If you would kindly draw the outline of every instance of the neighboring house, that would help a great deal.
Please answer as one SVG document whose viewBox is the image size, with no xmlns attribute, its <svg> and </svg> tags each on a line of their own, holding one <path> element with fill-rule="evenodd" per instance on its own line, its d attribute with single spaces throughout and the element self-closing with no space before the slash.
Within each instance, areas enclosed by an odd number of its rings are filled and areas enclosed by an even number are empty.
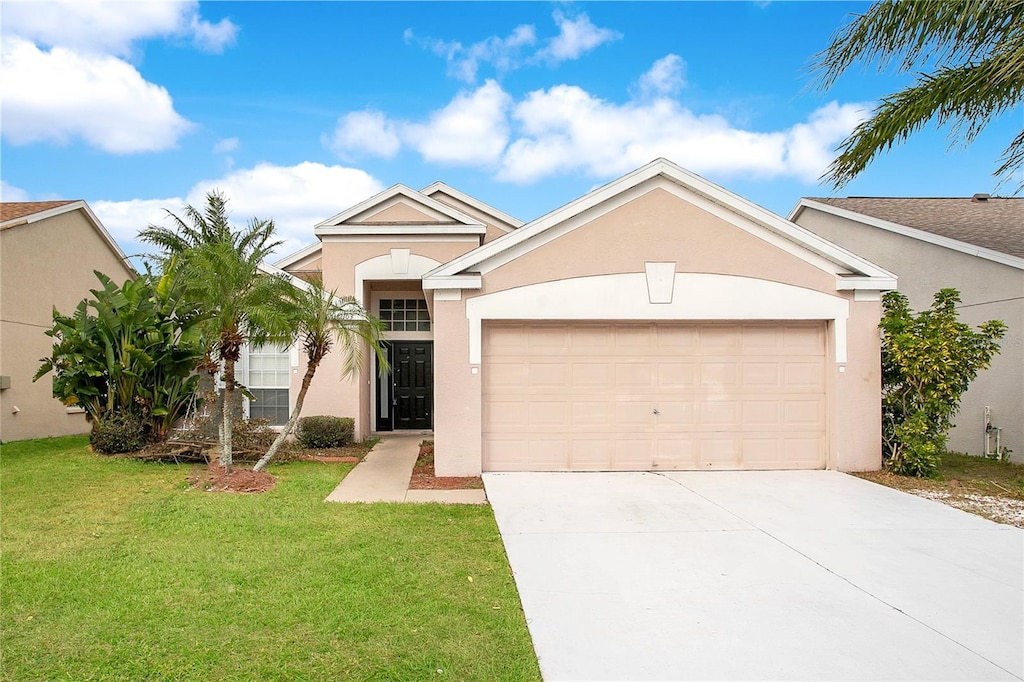
<svg viewBox="0 0 1024 682">
<path fill-rule="evenodd" d="M 789 219 L 817 234 L 861 255 L 899 275 L 899 287 L 915 310 L 928 308 L 936 291 L 950 287 L 961 291 L 960 319 L 975 326 L 987 320 L 1000 319 L 1009 326 L 999 355 L 994 358 L 991 368 L 980 373 L 963 399 L 955 428 L 950 432 L 949 449 L 982 455 L 986 446 L 986 407 L 992 425 L 1001 428 L 1001 445 L 1011 448 L 1013 460 L 1024 463 L 1024 199 L 996 198 L 980 193 L 970 198 L 804 198 L 793 209 Z"/>
<path fill-rule="evenodd" d="M 276 264 L 289 273 L 321 272 L 327 289 L 354 296 L 388 324 L 392 372 L 381 377 L 372 362 L 354 379 L 341 380 L 340 353 L 329 355 L 307 395 L 304 413 L 353 416 L 358 437 L 391 429 L 433 430 L 438 476 L 471 475 L 484 470 L 624 470 L 826 468 L 868 470 L 880 468 L 880 293 L 897 285 L 891 273 L 667 161 L 659 159 L 528 224 L 522 223 L 439 182 L 419 192 L 397 185 L 315 226 L 318 242 Z M 293 404 L 303 370 L 298 352 L 280 351 L 248 357 L 247 383 Z"/>
<path fill-rule="evenodd" d="M 53 308 L 64 314 L 72 314 L 77 304 L 100 285 L 93 270 L 101 271 L 119 283 L 137 275 L 120 249 L 84 201 L 49 201 L 45 202 L 0 202 L 0 442 L 32 438 L 86 433 L 89 429 L 83 410 L 68 408 L 52 397 L 52 374 L 32 382 L 41 359 L 51 354 L 53 340 L 44 333 L 52 327 Z"/>
</svg>

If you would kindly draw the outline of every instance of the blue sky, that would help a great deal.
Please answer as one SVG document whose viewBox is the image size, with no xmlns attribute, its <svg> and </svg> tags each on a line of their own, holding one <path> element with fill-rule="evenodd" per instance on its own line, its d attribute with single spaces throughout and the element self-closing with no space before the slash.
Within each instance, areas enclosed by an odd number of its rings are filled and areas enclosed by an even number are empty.
<svg viewBox="0 0 1024 682">
<path fill-rule="evenodd" d="M 314 241 L 312 225 L 396 182 L 419 189 L 439 179 L 524 220 L 531 220 L 661 155 L 784 216 L 800 197 L 832 193 L 816 181 L 835 147 L 878 99 L 911 79 L 856 68 L 827 93 L 812 91 L 806 66 L 848 14 L 865 10 L 867 3 L 813 2 L 500 3 L 250 2 L 181 3 L 5 2 L 2 11 L 3 76 L 0 80 L 0 168 L 4 201 L 85 198 L 129 254 L 137 252 L 136 231 L 186 203 L 200 204 L 210 187 L 226 191 L 236 218 L 273 217 L 286 244 L 280 255 Z M 997 190 L 991 175 L 1001 151 L 1022 124 L 1019 110 L 995 122 L 969 149 L 950 148 L 944 131 L 929 130 L 878 160 L 840 195 L 961 196 Z"/>
</svg>

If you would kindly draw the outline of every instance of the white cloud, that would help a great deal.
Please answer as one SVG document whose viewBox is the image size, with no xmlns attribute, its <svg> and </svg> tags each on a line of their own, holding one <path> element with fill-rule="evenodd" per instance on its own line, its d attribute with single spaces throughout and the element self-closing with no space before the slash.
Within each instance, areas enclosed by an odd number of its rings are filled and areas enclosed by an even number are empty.
<svg viewBox="0 0 1024 682">
<path fill-rule="evenodd" d="M 4 181 L 0 180 L 0 202 L 22 202 L 29 201 L 29 193 L 21 188 L 11 185 Z"/>
<path fill-rule="evenodd" d="M 414 42 L 446 60 L 448 75 L 468 83 L 476 82 L 479 70 L 484 63 L 491 65 L 498 76 L 515 70 L 528 63 L 545 62 L 552 65 L 575 59 L 605 43 L 621 38 L 622 34 L 616 31 L 595 26 L 585 13 L 571 18 L 557 10 L 552 16 L 560 32 L 546 41 L 543 47 L 530 54 L 524 54 L 527 48 L 534 46 L 538 41 L 535 27 L 531 25 L 519 25 L 507 37 L 493 36 L 467 46 L 459 41 L 449 41 L 433 38 L 423 38 L 416 36 L 412 29 L 406 29 L 403 36 L 406 42 Z"/>
<path fill-rule="evenodd" d="M 840 105 L 834 101 L 813 112 L 806 123 L 797 124 L 790 129 L 786 157 L 786 162 L 796 175 L 808 180 L 817 180 L 828 167 L 835 155 L 834 150 L 835 146 L 849 135 L 857 125 L 869 117 L 872 108 L 866 104 L 856 104 Z"/>
<path fill-rule="evenodd" d="M 131 256 L 152 252 L 152 247 L 140 244 L 137 239 L 139 231 L 153 224 L 170 226 L 165 210 L 178 212 L 183 204 L 182 198 L 174 197 L 162 199 L 137 199 L 122 201 L 90 200 L 88 203 L 100 221 L 122 248 L 126 255 Z"/>
<path fill-rule="evenodd" d="M 201 17 L 198 2 L 71 0 L 43 2 L 5 2 L 3 7 L 2 40 L 3 81 L 0 87 L 4 138 L 17 145 L 44 141 L 67 143 L 77 138 L 105 152 L 120 154 L 160 151 L 171 148 L 193 126 L 175 110 L 167 89 L 149 82 L 125 58 L 130 57 L 137 42 L 157 38 L 187 40 L 199 50 L 218 53 L 236 40 L 237 28 L 228 18 L 213 23 Z"/>
<path fill-rule="evenodd" d="M 400 150 L 401 144 L 396 126 L 380 111 L 368 110 L 352 112 L 339 118 L 334 133 L 321 138 L 324 144 L 343 157 L 353 154 L 363 153 L 386 158 L 391 158 Z"/>
<path fill-rule="evenodd" d="M 526 184 L 556 173 L 578 171 L 597 178 L 621 174 L 659 157 L 666 157 L 698 173 L 723 175 L 792 176 L 814 182 L 826 168 L 832 149 L 866 113 L 864 105 L 832 103 L 813 112 L 808 121 L 784 130 L 762 132 L 739 129 L 720 115 L 697 115 L 669 98 L 658 98 L 648 102 L 611 103 L 597 98 L 578 87 L 562 85 L 530 93 L 512 112 L 521 133 L 508 147 L 498 173 L 499 179 Z"/>
<path fill-rule="evenodd" d="M 519 25 L 506 37 L 492 36 L 466 47 L 460 41 L 447 41 L 429 38 L 418 38 L 410 28 L 405 31 L 404 37 L 407 42 L 414 41 L 447 60 L 448 66 L 448 75 L 470 83 L 475 82 L 481 63 L 491 63 L 500 75 L 520 67 L 522 50 L 536 42 L 536 34 L 533 25 Z"/>
<path fill-rule="evenodd" d="M 214 24 L 200 17 L 199 2 L 164 2 L 158 1 L 136 2 L 108 2 L 93 0 L 65 0 L 54 2 L 5 2 L 3 8 L 3 37 L 18 36 L 49 47 L 59 46 L 77 51 L 128 56 L 135 41 L 164 37 L 188 38 L 197 49 L 218 53 L 235 42 L 238 28 L 227 18 Z"/>
<path fill-rule="evenodd" d="M 235 151 L 239 148 L 240 142 L 238 138 L 234 137 L 220 139 L 213 147 L 213 152 L 217 154 L 223 154 Z"/>
<path fill-rule="evenodd" d="M 574 60 L 605 43 L 620 39 L 622 34 L 614 30 L 596 27 L 586 14 L 580 14 L 574 18 L 570 18 L 560 11 L 555 11 L 554 19 L 559 28 L 559 34 L 549 42 L 547 46 L 537 53 L 536 57 L 554 64 L 570 60 Z"/>
<path fill-rule="evenodd" d="M 0 91 L 3 120 L 2 136 L 15 145 L 43 141 L 65 143 L 77 137 L 104 151 L 119 154 L 154 151 L 171 148 L 192 125 L 175 111 L 170 96 L 164 88 L 145 81 L 134 67 L 116 57 L 80 54 L 60 47 L 45 51 L 22 39 L 4 40 L 2 55 L 4 76 Z"/>
<path fill-rule="evenodd" d="M 386 144 L 334 134 L 333 147 L 341 156 L 357 151 L 392 157 L 403 146 L 416 150 L 427 162 L 472 166 L 494 171 L 496 179 L 525 185 L 559 173 L 580 173 L 596 178 L 610 178 L 664 156 L 696 172 L 720 176 L 791 177 L 814 183 L 828 166 L 834 148 L 869 113 L 869 105 L 831 103 L 812 112 L 806 121 L 775 130 L 749 130 L 722 115 L 695 113 L 669 94 L 683 85 L 684 63 L 676 54 L 661 58 L 639 80 L 641 92 L 621 104 L 601 99 L 577 86 L 563 85 L 532 92 L 517 102 L 492 79 L 474 91 L 461 91 L 446 106 L 427 115 L 423 121 L 391 120 L 381 112 L 373 112 L 371 129 L 379 136 L 386 130 Z M 338 130 L 349 131 L 347 125 L 356 113 L 339 118 Z"/>
<path fill-rule="evenodd" d="M 293 166 L 281 166 L 265 163 L 252 168 L 235 170 L 219 178 L 200 181 L 193 186 L 184 198 L 136 199 L 125 201 L 90 201 L 90 206 L 129 255 L 150 252 L 151 248 L 137 243 L 137 232 L 151 224 L 168 225 L 165 208 L 180 216 L 185 203 L 199 208 L 205 204 L 206 194 L 214 188 L 223 192 L 229 199 L 228 209 L 234 224 L 243 225 L 251 218 L 274 219 L 278 236 L 284 243 L 275 255 L 282 256 L 315 241 L 313 225 L 384 189 L 379 181 L 360 169 L 304 162 Z"/>
<path fill-rule="evenodd" d="M 513 99 L 494 81 L 489 80 L 475 90 L 459 92 L 446 106 L 429 114 L 425 121 L 415 122 L 388 119 L 382 112 L 370 111 L 353 112 L 340 117 L 334 133 L 323 137 L 323 142 L 342 158 L 362 153 L 387 158 L 393 157 L 403 144 L 418 151 L 425 160 L 444 164 L 467 165 L 494 165 L 500 158 L 509 138 L 508 111 Z"/>
<path fill-rule="evenodd" d="M 644 97 L 674 95 L 686 85 L 685 76 L 685 63 L 678 55 L 670 54 L 654 62 L 650 69 L 640 77 L 639 82 L 641 93 Z"/>
<path fill-rule="evenodd" d="M 427 161 L 452 164 L 485 165 L 495 163 L 500 157 L 508 141 L 509 131 L 506 112 L 511 104 L 511 98 L 494 80 L 489 80 L 474 92 L 461 92 L 444 108 L 433 113 L 424 124 L 408 124 L 403 127 L 403 136 Z"/>
</svg>

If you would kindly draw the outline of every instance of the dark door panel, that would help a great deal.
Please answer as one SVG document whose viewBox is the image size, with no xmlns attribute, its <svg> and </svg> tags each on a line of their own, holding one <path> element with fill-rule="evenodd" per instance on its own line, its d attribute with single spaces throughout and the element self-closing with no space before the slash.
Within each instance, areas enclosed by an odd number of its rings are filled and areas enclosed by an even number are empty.
<svg viewBox="0 0 1024 682">
<path fill-rule="evenodd" d="M 432 429 L 433 387 L 432 354 L 432 341 L 397 341 L 392 343 L 391 358 L 393 385 L 393 397 L 392 406 L 394 414 L 394 429 Z"/>
</svg>

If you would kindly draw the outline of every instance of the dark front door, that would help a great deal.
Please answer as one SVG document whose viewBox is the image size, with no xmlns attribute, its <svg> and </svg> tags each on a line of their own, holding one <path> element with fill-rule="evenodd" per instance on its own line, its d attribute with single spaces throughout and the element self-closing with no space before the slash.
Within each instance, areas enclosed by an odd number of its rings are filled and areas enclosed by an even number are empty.
<svg viewBox="0 0 1024 682">
<path fill-rule="evenodd" d="M 379 383 L 377 424 L 378 430 L 399 429 L 427 430 L 432 428 L 433 396 L 432 341 L 395 341 L 389 343 L 390 376 Z M 390 406 L 386 401 L 390 396 Z"/>
</svg>

